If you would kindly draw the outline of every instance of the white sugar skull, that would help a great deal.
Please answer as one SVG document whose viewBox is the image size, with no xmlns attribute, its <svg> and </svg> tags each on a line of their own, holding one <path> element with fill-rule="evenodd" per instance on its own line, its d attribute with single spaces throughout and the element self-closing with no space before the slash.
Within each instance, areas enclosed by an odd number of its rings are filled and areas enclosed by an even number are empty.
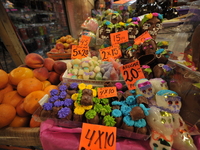
<svg viewBox="0 0 200 150">
<path fill-rule="evenodd" d="M 149 81 L 150 80 L 145 79 L 141 79 L 139 80 L 135 83 L 136 89 L 136 94 L 141 94 L 147 98 L 149 100 L 153 98 L 154 96 L 154 92 L 155 94 L 154 89 L 152 85 Z"/>
<path fill-rule="evenodd" d="M 168 112 L 173 113 L 179 113 L 181 106 L 181 97 L 179 97 L 177 93 L 173 91 L 169 90 L 161 90 L 157 92 L 155 96 L 157 106 L 161 109 Z"/>
<path fill-rule="evenodd" d="M 166 81 L 161 78 L 152 78 L 154 79 L 150 79 L 149 81 L 152 85 L 155 90 L 155 95 L 158 91 L 163 90 L 168 90 L 168 86 Z"/>
<path fill-rule="evenodd" d="M 166 149 L 167 150 L 171 150 L 171 149 L 173 142 L 173 130 L 174 126 L 172 114 L 168 112 L 162 110 L 156 107 L 152 106 L 149 111 L 149 116 L 146 116 L 146 118 L 147 122 L 151 129 L 151 136 L 150 145 L 152 149 L 153 150 L 162 150 Z"/>
<path fill-rule="evenodd" d="M 174 142 L 172 147 L 176 149 L 187 150 L 197 150 L 196 146 L 194 145 L 193 140 L 190 135 L 187 127 L 185 123 L 179 114 L 173 114 L 174 122 L 174 128 L 175 132 L 174 137 Z"/>
</svg>

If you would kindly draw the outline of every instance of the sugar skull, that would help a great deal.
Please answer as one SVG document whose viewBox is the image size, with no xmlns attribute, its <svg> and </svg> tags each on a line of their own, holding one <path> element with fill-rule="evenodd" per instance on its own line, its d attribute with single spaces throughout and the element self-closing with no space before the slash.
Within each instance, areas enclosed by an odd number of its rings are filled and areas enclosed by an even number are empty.
<svg viewBox="0 0 200 150">
<path fill-rule="evenodd" d="M 163 16 L 161 14 L 157 13 L 148 13 L 150 14 L 146 14 L 142 20 L 141 23 L 141 33 L 145 33 L 143 32 L 148 31 L 150 35 L 151 35 L 153 39 L 155 39 L 157 35 L 159 30 L 162 29 L 162 24 Z"/>
<path fill-rule="evenodd" d="M 101 39 L 109 39 L 110 38 L 110 34 L 113 30 L 113 26 L 114 27 L 112 23 L 108 21 L 104 21 L 102 26 L 99 27 L 97 35 L 99 35 L 96 37 L 99 37 Z"/>
<path fill-rule="evenodd" d="M 169 90 L 161 90 L 157 92 L 155 96 L 156 100 L 157 107 L 165 111 L 172 113 L 179 113 L 181 106 L 181 97 L 179 97 L 177 93 L 173 91 Z"/>
<path fill-rule="evenodd" d="M 173 127 L 174 129 L 173 117 L 171 113 L 164 111 L 156 107 L 152 106 L 149 111 L 149 116 L 146 116 L 146 118 L 147 122 L 151 129 L 151 134 L 150 145 L 152 149 L 153 150 L 171 150 L 171 149 L 173 142 Z"/>
<path fill-rule="evenodd" d="M 168 90 L 168 86 L 166 81 L 161 78 L 152 78 L 154 79 L 150 79 L 149 82 L 151 83 L 155 90 L 155 95 L 158 91 L 163 90 Z"/>
<path fill-rule="evenodd" d="M 126 27 L 126 24 L 122 22 L 118 22 L 120 23 L 115 24 L 115 32 L 117 32 L 124 31 Z"/>
<path fill-rule="evenodd" d="M 122 19 L 121 15 L 118 13 L 118 12 L 114 12 L 110 14 L 109 17 L 109 21 L 114 24 L 118 23 L 123 20 Z"/>
<path fill-rule="evenodd" d="M 140 94 L 144 96 L 149 100 L 153 98 L 154 96 L 154 89 L 151 83 L 146 79 L 142 79 L 138 80 L 135 84 L 136 88 L 136 94 Z"/>
<path fill-rule="evenodd" d="M 155 53 L 157 49 L 157 45 L 154 39 L 150 38 L 151 39 L 145 39 L 144 43 L 141 45 L 141 52 L 146 55 L 152 54 L 156 54 Z"/>
<path fill-rule="evenodd" d="M 172 147 L 176 149 L 187 150 L 197 150 L 196 146 L 194 145 L 193 140 L 190 135 L 187 127 L 185 123 L 179 114 L 173 114 L 174 122 L 174 127 L 175 131 L 174 138 L 174 142 Z"/>
</svg>

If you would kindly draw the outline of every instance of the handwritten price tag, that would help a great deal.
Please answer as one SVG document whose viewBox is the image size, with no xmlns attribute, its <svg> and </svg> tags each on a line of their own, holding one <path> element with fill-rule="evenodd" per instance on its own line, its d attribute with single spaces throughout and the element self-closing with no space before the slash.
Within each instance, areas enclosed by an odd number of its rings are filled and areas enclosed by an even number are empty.
<svg viewBox="0 0 200 150">
<path fill-rule="evenodd" d="M 99 99 L 104 98 L 114 97 L 117 96 L 117 91 L 116 87 L 104 87 L 102 88 L 98 88 L 98 97 Z"/>
<path fill-rule="evenodd" d="M 111 127 L 99 125 L 95 125 L 91 124 L 83 123 L 82 129 L 81 138 L 79 146 L 79 150 L 112 150 L 116 150 L 116 127 Z"/>
<path fill-rule="evenodd" d="M 80 46 L 88 46 L 90 42 L 91 38 L 91 37 L 84 35 L 82 35 L 80 40 L 79 43 Z"/>
<path fill-rule="evenodd" d="M 100 52 L 101 59 L 104 61 L 110 61 L 110 58 L 112 58 L 116 59 L 121 57 L 122 55 L 121 51 L 120 46 L 121 45 L 118 44 L 105 48 L 99 50 Z"/>
<path fill-rule="evenodd" d="M 133 62 L 122 66 L 121 65 L 120 70 L 127 85 L 129 90 L 131 90 L 135 89 L 134 83 L 138 80 L 144 78 L 145 78 L 145 77 L 142 70 L 140 66 L 140 64 L 138 60 L 137 60 Z"/>
<path fill-rule="evenodd" d="M 71 59 L 79 59 L 87 57 L 89 52 L 89 48 L 87 45 L 86 47 L 78 45 L 72 45 Z"/>
<path fill-rule="evenodd" d="M 128 30 L 126 30 L 119 32 L 110 34 L 111 42 L 112 45 L 119 44 L 123 43 L 128 42 Z"/>
<path fill-rule="evenodd" d="M 138 44 L 145 43 L 143 42 L 147 39 L 152 39 L 151 35 L 147 32 L 149 31 L 147 31 L 145 32 L 135 39 L 134 42 L 135 45 L 140 45 Z"/>
</svg>

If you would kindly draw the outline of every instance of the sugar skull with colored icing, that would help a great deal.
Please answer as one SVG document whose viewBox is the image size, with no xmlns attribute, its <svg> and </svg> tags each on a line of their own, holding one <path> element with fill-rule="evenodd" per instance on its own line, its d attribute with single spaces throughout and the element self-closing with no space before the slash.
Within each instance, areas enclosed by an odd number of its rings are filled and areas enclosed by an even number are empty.
<svg viewBox="0 0 200 150">
<path fill-rule="evenodd" d="M 181 104 L 181 97 L 179 97 L 177 93 L 173 91 L 169 90 L 161 90 L 157 92 L 155 96 L 156 100 L 157 107 L 165 111 L 172 113 L 178 113 L 180 112 Z"/>
<path fill-rule="evenodd" d="M 146 14 L 142 20 L 141 23 L 141 33 L 145 33 L 143 32 L 148 31 L 150 35 L 151 35 L 153 39 L 155 39 L 157 35 L 159 30 L 162 29 L 162 25 L 163 15 L 158 13 L 148 13 L 150 14 Z"/>
<path fill-rule="evenodd" d="M 154 79 L 150 79 L 149 82 L 151 83 L 155 90 L 155 95 L 158 91 L 163 90 L 168 90 L 168 86 L 166 81 L 161 78 L 152 78 Z"/>
<path fill-rule="evenodd" d="M 113 25 L 112 23 L 108 21 L 104 21 L 103 23 L 99 28 L 97 34 L 98 36 L 97 37 L 101 39 L 109 39 L 110 37 L 110 33 L 114 32 L 113 31 L 114 26 Z"/>
<path fill-rule="evenodd" d="M 152 106 L 149 111 L 149 116 L 146 116 L 146 118 L 147 122 L 151 129 L 151 134 L 150 145 L 152 149 L 153 150 L 171 150 L 171 149 L 173 142 L 173 127 L 174 129 L 173 117 L 171 113 L 164 111 L 156 107 Z"/>
<path fill-rule="evenodd" d="M 145 79 L 141 79 L 137 81 L 135 85 L 136 87 L 136 94 L 140 94 L 144 96 L 149 100 L 153 98 L 154 96 L 154 89 L 152 85 L 149 81 L 150 80 Z"/>
<path fill-rule="evenodd" d="M 151 38 L 147 39 L 146 38 L 144 42 L 141 46 L 141 53 L 146 54 L 144 55 L 155 54 L 156 50 L 157 50 L 157 46 L 155 40 Z"/>
</svg>

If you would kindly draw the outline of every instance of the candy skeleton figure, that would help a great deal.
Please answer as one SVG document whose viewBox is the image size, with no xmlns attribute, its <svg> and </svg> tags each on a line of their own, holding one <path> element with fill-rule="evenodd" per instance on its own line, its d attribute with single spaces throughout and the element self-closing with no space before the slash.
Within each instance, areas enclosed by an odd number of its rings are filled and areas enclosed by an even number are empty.
<svg viewBox="0 0 200 150">
<path fill-rule="evenodd" d="M 164 149 L 171 149 L 171 147 L 182 150 L 196 150 L 196 148 L 194 144 L 192 139 L 189 134 L 186 126 L 180 115 L 178 114 L 180 110 L 181 106 L 181 99 L 176 92 L 169 90 L 161 90 L 156 93 L 155 97 L 156 101 L 156 105 L 151 107 L 150 112 L 149 110 L 150 115 L 147 117 L 147 121 L 150 126 L 152 130 L 152 135 L 150 143 L 152 149 L 161 150 L 162 150 L 163 145 L 160 141 L 160 144 L 155 142 L 157 142 L 161 139 L 162 143 L 164 138 L 165 143 L 169 147 Z M 157 134 L 159 138 L 155 138 L 156 134 Z M 158 111 L 159 113 L 160 111 L 160 117 L 159 115 Z M 160 125 L 163 124 L 163 127 Z M 168 144 L 166 142 L 167 140 Z"/>
</svg>

